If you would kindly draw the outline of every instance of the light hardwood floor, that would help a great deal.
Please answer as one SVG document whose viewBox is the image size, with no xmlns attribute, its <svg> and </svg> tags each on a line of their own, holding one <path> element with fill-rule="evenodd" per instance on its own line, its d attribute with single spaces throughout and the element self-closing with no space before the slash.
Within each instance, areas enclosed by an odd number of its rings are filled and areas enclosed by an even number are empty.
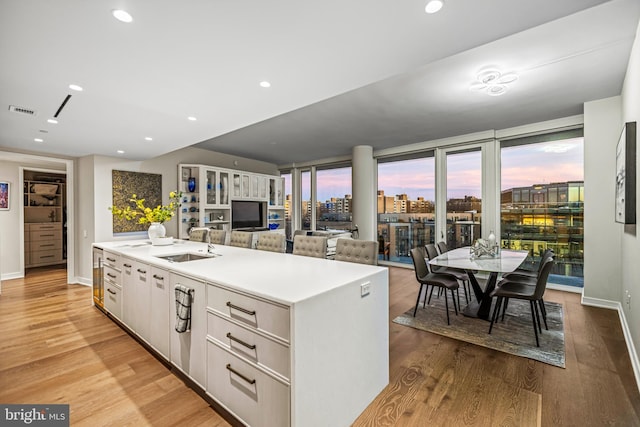
<svg viewBox="0 0 640 427">
<path fill-rule="evenodd" d="M 548 291 L 545 299 L 563 303 L 565 312 L 566 370 L 390 323 L 390 384 L 355 422 L 354 426 L 537 426 L 640 426 L 640 399 L 617 315 L 614 311 L 581 306 L 578 294 Z M 0 403 L 69 403 L 71 410 L 71 421 L 74 426 L 124 425 L 185 426 L 228 426 L 203 400 L 133 339 L 90 304 L 91 290 L 86 286 L 66 285 L 66 270 L 30 270 L 25 279 L 4 281 L 0 303 Z M 417 288 L 412 269 L 390 268 L 390 320 L 414 305 Z"/>
</svg>

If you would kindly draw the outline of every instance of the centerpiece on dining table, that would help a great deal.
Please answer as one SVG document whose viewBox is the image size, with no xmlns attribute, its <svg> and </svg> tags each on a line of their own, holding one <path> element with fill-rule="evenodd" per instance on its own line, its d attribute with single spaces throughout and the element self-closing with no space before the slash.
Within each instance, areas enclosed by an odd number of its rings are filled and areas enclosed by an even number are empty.
<svg viewBox="0 0 640 427">
<path fill-rule="evenodd" d="M 129 199 L 130 205 L 120 208 L 114 205 L 109 208 L 114 216 L 123 219 L 131 221 L 136 221 L 140 224 L 149 224 L 148 235 L 153 245 L 164 245 L 173 243 L 173 237 L 166 237 L 166 229 L 162 223 L 170 220 L 175 214 L 177 210 L 181 205 L 180 200 L 182 196 L 182 192 L 178 191 L 171 191 L 169 194 L 169 204 L 165 205 L 158 205 L 152 208 L 145 205 L 145 198 L 140 198 L 135 194 Z"/>
<path fill-rule="evenodd" d="M 492 230 L 486 240 L 481 238 L 477 239 L 475 243 L 470 247 L 470 258 L 492 257 L 494 258 L 498 256 L 500 248 L 495 235 Z"/>
</svg>

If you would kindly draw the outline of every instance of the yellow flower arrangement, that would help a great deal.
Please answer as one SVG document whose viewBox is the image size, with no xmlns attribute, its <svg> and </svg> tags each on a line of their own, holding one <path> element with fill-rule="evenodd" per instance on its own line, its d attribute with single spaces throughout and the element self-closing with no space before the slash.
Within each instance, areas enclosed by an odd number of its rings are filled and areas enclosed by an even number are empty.
<svg viewBox="0 0 640 427">
<path fill-rule="evenodd" d="M 163 223 L 169 220 L 174 216 L 176 211 L 180 206 L 180 199 L 182 196 L 182 192 L 176 191 L 170 191 L 169 196 L 170 203 L 167 205 L 159 205 L 154 208 L 144 206 L 145 198 L 139 199 L 134 193 L 129 201 L 135 204 L 135 209 L 127 205 L 123 210 L 114 205 L 109 208 L 114 216 L 122 219 L 131 220 L 137 219 L 138 224 L 144 224 L 156 222 Z"/>
</svg>

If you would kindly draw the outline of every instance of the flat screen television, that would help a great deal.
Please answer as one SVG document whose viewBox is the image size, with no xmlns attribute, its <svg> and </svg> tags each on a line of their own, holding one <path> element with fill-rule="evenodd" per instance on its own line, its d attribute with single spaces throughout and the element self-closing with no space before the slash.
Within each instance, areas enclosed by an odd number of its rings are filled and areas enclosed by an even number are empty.
<svg viewBox="0 0 640 427">
<path fill-rule="evenodd" d="M 231 209 L 232 229 L 257 228 L 266 228 L 266 218 L 265 214 L 266 208 L 266 202 L 252 201 L 232 201 Z"/>
</svg>

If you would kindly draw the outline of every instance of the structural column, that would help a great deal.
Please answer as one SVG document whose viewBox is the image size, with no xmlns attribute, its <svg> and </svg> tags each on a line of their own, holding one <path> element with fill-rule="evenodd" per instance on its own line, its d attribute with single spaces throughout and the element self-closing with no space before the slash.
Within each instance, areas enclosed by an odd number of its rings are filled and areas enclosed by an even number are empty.
<svg viewBox="0 0 640 427">
<path fill-rule="evenodd" d="M 377 190 L 375 161 L 373 157 L 373 148 L 370 146 L 361 146 L 353 146 L 352 157 L 352 202 L 353 224 L 358 226 L 359 232 L 359 239 L 366 240 L 377 240 L 376 225 L 377 204 L 376 191 Z"/>
</svg>

